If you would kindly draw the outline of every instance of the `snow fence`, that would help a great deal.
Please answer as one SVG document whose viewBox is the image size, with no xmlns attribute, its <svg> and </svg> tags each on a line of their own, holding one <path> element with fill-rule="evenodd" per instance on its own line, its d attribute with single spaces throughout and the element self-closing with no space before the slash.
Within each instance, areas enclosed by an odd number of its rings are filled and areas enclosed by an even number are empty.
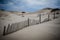
<svg viewBox="0 0 60 40">
<path fill-rule="evenodd" d="M 8 24 L 6 28 L 6 26 L 0 28 L 0 36 L 9 34 L 13 32 L 17 31 L 23 28 L 33 25 L 39 24 L 41 20 L 41 23 L 45 22 L 49 19 L 50 20 L 51 19 L 52 20 L 54 15 L 41 15 L 41 19 L 39 21 L 39 17 L 33 18 L 27 18 L 27 20 L 16 23 L 10 24 Z M 56 14 L 56 16 L 57 16 L 57 15 Z"/>
</svg>

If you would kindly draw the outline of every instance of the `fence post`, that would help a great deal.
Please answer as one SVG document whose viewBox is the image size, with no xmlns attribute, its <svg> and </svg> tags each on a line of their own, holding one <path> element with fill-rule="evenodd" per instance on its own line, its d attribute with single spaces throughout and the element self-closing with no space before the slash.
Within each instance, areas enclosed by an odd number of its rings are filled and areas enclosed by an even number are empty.
<svg viewBox="0 0 60 40">
<path fill-rule="evenodd" d="M 28 19 L 28 27 L 29 25 L 29 17 Z"/>
<path fill-rule="evenodd" d="M 48 22 L 50 19 L 50 15 L 48 13 Z"/>
<path fill-rule="evenodd" d="M 39 23 L 41 23 L 41 14 L 39 14 Z"/>
<path fill-rule="evenodd" d="M 6 27 L 7 26 L 4 26 L 3 35 L 5 35 Z"/>
<path fill-rule="evenodd" d="M 53 19 L 55 19 L 55 13 L 54 11 L 54 15 Z"/>
</svg>

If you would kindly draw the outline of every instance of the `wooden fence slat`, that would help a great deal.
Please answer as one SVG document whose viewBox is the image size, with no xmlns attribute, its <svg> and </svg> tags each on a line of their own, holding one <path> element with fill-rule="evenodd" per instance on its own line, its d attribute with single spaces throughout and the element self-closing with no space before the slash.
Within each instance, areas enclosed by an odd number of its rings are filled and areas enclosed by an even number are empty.
<svg viewBox="0 0 60 40">
<path fill-rule="evenodd" d="M 39 16 L 39 23 L 41 23 L 41 13 Z"/>
<path fill-rule="evenodd" d="M 8 34 L 10 25 L 9 23 L 7 29 L 6 34 Z"/>
<path fill-rule="evenodd" d="M 4 26 L 3 35 L 5 35 L 6 30 L 6 26 Z"/>
<path fill-rule="evenodd" d="M 28 27 L 29 25 L 29 21 L 30 19 L 28 17 Z"/>
</svg>

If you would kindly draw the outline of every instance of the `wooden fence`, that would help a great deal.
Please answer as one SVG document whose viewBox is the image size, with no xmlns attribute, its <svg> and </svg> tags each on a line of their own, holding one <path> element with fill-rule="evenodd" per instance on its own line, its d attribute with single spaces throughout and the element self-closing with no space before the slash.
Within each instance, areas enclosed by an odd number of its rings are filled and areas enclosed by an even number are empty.
<svg viewBox="0 0 60 40">
<path fill-rule="evenodd" d="M 50 20 L 52 16 L 55 18 L 55 14 L 51 16 L 49 13 L 46 18 L 45 17 L 43 22 L 42 19 L 42 15 L 40 13 L 39 18 L 39 20 L 32 19 L 28 18 L 27 20 L 17 23 L 12 24 L 8 24 L 7 30 L 5 25 L 4 27 L 3 34 L 4 35 L 6 35 L 13 32 L 17 31 L 21 29 L 29 26 L 34 25 L 41 23 L 43 23 Z"/>
</svg>

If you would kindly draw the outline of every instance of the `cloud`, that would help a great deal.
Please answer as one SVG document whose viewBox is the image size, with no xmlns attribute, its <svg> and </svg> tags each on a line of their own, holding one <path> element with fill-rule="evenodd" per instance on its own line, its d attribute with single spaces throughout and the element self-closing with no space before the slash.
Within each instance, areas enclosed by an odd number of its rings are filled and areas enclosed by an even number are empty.
<svg viewBox="0 0 60 40">
<path fill-rule="evenodd" d="M 59 4 L 58 4 L 58 0 L 23 0 L 21 1 L 23 4 L 22 6 L 24 5 L 25 7 L 23 7 L 21 9 L 23 9 L 24 8 L 25 9 L 26 8 L 26 9 L 31 9 L 32 10 L 34 9 L 35 10 L 41 9 L 47 7 L 57 8 L 57 7 L 60 7 L 58 6 Z M 58 5 L 57 5 L 58 4 Z"/>
<path fill-rule="evenodd" d="M 57 0 L 23 0 L 21 1 L 27 5 L 25 6 L 31 6 L 29 7 L 33 6 L 31 7 L 38 6 L 54 6 L 57 2 Z"/>
<path fill-rule="evenodd" d="M 26 0 L 26 4 L 27 3 L 31 5 L 44 5 L 46 3 L 41 3 L 45 1 L 43 0 L 38 1 L 40 0 Z"/>
<path fill-rule="evenodd" d="M 10 10 L 18 10 L 27 11 L 34 10 L 32 11 L 40 9 L 47 7 L 60 7 L 60 1 L 58 0 L 11 0 L 9 1 L 7 2 L 9 3 L 5 2 L 5 4 L 0 4 L 0 6 L 4 6 L 5 8 L 6 10 L 6 8 Z"/>
<path fill-rule="evenodd" d="M 14 3 L 12 2 L 10 2 L 6 4 L 0 4 L 0 6 L 10 5 L 14 5 Z"/>
</svg>

